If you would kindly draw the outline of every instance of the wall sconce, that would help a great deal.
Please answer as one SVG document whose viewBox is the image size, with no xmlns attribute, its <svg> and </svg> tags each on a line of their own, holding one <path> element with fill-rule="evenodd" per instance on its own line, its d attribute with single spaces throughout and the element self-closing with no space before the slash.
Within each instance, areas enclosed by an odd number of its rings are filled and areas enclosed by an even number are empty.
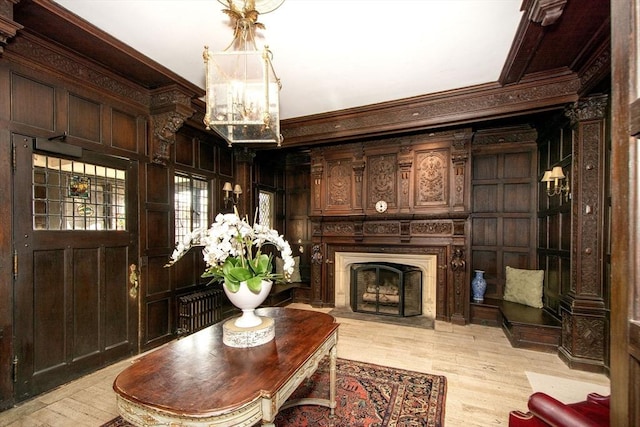
<svg viewBox="0 0 640 427">
<path fill-rule="evenodd" d="M 551 170 L 546 170 L 540 182 L 546 182 L 547 188 L 546 186 L 547 195 L 550 197 L 563 194 L 565 195 L 565 199 L 568 200 L 569 199 L 570 187 L 568 178 L 565 175 L 561 166 L 556 166 Z M 562 180 L 566 180 L 565 184 L 562 183 Z M 552 188 L 551 184 L 552 181 L 554 183 Z"/>
<path fill-rule="evenodd" d="M 233 185 L 229 182 L 225 182 L 223 187 L 223 191 L 225 191 L 224 204 L 225 202 L 225 208 L 227 208 L 230 201 L 235 207 L 240 199 L 239 198 L 242 193 L 242 187 L 238 184 Z"/>
</svg>

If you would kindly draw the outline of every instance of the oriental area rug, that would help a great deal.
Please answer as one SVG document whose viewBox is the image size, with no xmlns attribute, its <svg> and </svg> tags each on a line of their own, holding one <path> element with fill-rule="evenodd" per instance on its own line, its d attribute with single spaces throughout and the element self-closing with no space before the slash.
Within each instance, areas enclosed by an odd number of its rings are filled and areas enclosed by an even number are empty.
<svg viewBox="0 0 640 427">
<path fill-rule="evenodd" d="M 289 408 L 278 413 L 275 422 L 277 427 L 329 426 L 334 427 L 397 427 L 415 426 L 426 427 L 440 427 L 444 425 L 446 377 L 421 373 L 342 359 L 337 359 L 336 401 L 336 416 L 330 419 L 328 407 L 312 405 L 303 405 Z M 328 359 L 325 358 L 312 376 L 303 382 L 293 394 L 292 399 L 307 397 L 326 398 L 329 394 L 329 374 Z M 118 417 L 101 427 L 130 427 L 130 424 Z"/>
</svg>

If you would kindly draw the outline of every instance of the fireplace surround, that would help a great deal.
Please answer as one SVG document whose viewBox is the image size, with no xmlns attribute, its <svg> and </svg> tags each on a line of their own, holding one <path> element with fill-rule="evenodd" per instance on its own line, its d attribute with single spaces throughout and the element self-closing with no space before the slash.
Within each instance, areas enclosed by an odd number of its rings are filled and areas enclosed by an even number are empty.
<svg viewBox="0 0 640 427">
<path fill-rule="evenodd" d="M 350 290 L 351 294 L 351 307 L 353 311 L 381 315 L 401 317 L 408 317 L 422 314 L 422 274 L 419 268 L 406 265 L 393 263 L 368 262 L 355 264 L 351 266 Z"/>
<path fill-rule="evenodd" d="M 369 263 L 389 263 L 402 264 L 418 268 L 422 274 L 421 314 L 418 316 L 423 316 L 432 320 L 436 318 L 437 260 L 437 255 L 433 254 L 380 253 L 360 252 L 335 252 L 334 256 L 335 300 L 335 308 L 339 310 L 351 310 L 351 295 L 350 291 L 351 267 L 358 264 Z"/>
</svg>

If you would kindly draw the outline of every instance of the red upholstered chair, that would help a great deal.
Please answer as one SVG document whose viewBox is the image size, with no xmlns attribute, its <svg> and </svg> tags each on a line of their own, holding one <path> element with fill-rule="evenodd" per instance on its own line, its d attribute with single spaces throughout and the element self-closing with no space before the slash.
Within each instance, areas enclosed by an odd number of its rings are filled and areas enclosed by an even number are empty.
<svg viewBox="0 0 640 427">
<path fill-rule="evenodd" d="M 594 393 L 590 393 L 585 401 L 569 404 L 565 404 L 543 393 L 538 392 L 531 395 L 528 402 L 529 412 L 511 411 L 509 418 L 509 427 L 516 427 L 609 427 L 609 396 L 604 396 Z"/>
</svg>

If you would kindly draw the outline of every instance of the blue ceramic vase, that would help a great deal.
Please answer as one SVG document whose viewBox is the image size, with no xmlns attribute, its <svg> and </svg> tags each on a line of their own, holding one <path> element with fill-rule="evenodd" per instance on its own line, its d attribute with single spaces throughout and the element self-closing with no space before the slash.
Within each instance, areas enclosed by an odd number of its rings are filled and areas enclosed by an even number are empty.
<svg viewBox="0 0 640 427">
<path fill-rule="evenodd" d="M 475 270 L 475 276 L 471 282 L 473 297 L 473 302 L 483 302 L 484 298 L 484 293 L 485 295 L 487 285 L 486 281 L 484 277 L 484 270 Z"/>
</svg>

